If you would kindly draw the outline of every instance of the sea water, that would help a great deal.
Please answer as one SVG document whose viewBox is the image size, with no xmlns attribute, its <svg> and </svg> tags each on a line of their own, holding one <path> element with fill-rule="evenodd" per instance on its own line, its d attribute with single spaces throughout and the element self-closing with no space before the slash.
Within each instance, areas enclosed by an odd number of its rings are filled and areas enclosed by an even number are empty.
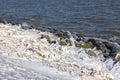
<svg viewBox="0 0 120 80">
<path fill-rule="evenodd" d="M 0 0 L 0 19 L 3 20 L 10 22 L 17 23 L 22 23 L 26 22 L 35 27 L 39 28 L 40 27 L 48 27 L 61 29 L 68 30 L 72 32 L 78 32 L 82 35 L 86 36 L 97 37 L 107 39 L 112 39 L 118 42 L 120 41 L 120 1 L 118 0 L 77 0 L 34 0 Z M 114 39 L 112 38 L 113 36 L 114 38 Z"/>
</svg>

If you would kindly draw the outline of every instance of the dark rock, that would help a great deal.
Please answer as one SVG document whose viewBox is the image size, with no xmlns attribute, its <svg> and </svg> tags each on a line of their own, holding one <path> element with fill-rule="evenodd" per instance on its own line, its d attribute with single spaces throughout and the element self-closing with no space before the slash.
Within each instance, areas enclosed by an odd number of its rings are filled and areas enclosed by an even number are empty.
<svg viewBox="0 0 120 80">
<path fill-rule="evenodd" d="M 89 39 L 88 42 L 92 42 L 94 46 L 95 47 L 99 50 L 103 51 L 102 52 L 102 55 L 107 59 L 108 58 L 112 58 L 114 60 L 114 64 L 116 64 L 119 60 L 120 62 L 120 46 L 112 42 L 107 41 L 103 40 Z"/>
<path fill-rule="evenodd" d="M 120 49 L 113 43 L 107 42 L 103 42 L 104 44 L 107 48 L 108 49 L 110 50 L 110 53 L 115 53 L 119 51 Z"/>
<path fill-rule="evenodd" d="M 79 48 L 93 48 L 93 44 L 90 42 L 88 42 L 84 44 L 78 43 L 80 42 L 75 42 L 75 46 Z"/>
<path fill-rule="evenodd" d="M 64 35 L 61 33 L 63 32 L 59 31 L 55 33 L 56 36 L 61 37 Z"/>
<path fill-rule="evenodd" d="M 75 42 L 75 46 L 79 48 L 82 48 L 83 45 L 81 43 Z"/>
<path fill-rule="evenodd" d="M 63 46 L 67 45 L 71 46 L 72 45 L 72 41 L 69 39 L 65 39 L 67 40 L 61 40 L 59 41 L 59 45 Z"/>
<path fill-rule="evenodd" d="M 78 41 L 84 41 L 85 39 L 83 34 L 78 33 L 78 34 L 75 35 L 79 38 L 75 39 Z"/>
<path fill-rule="evenodd" d="M 96 57 L 96 55 L 94 51 L 89 50 L 87 53 L 90 57 L 91 56 Z"/>
<path fill-rule="evenodd" d="M 89 42 L 85 43 L 86 44 L 82 47 L 87 48 L 93 48 L 95 46 L 90 42 Z"/>
<path fill-rule="evenodd" d="M 46 56 L 40 53 L 37 53 L 37 55 L 42 57 L 43 58 L 47 57 Z"/>
<path fill-rule="evenodd" d="M 110 42 L 103 42 L 107 48 L 110 52 L 109 56 L 114 59 L 115 59 L 115 64 L 117 62 L 119 57 L 118 54 L 119 52 L 120 54 L 120 47 L 117 47 L 119 46 L 115 44 Z"/>
<path fill-rule="evenodd" d="M 67 39 L 71 38 L 70 37 L 68 32 L 62 31 L 58 31 L 54 34 L 57 36 L 63 39 L 69 38 Z"/>
<path fill-rule="evenodd" d="M 80 42 L 82 40 L 79 38 L 77 38 L 76 41 Z"/>
<path fill-rule="evenodd" d="M 120 62 L 120 54 L 116 54 L 115 58 L 114 59 L 114 64 L 116 64 L 119 60 Z"/>
<path fill-rule="evenodd" d="M 105 52 L 107 53 L 102 53 L 102 54 L 105 58 L 109 57 L 110 53 Z"/>
<path fill-rule="evenodd" d="M 67 44 L 67 42 L 65 41 L 61 41 L 60 40 L 59 45 L 64 46 L 68 45 Z"/>
<path fill-rule="evenodd" d="M 92 42 L 92 43 L 94 46 L 95 47 L 99 50 L 100 50 L 104 53 L 109 53 L 109 51 L 102 41 L 93 39 L 89 39 L 88 42 Z"/>
<path fill-rule="evenodd" d="M 71 46 L 72 45 L 72 41 L 69 39 L 66 40 L 67 44 L 69 44 Z"/>
<path fill-rule="evenodd" d="M 56 44 L 56 41 L 51 41 L 50 44 L 53 44 L 51 43 Z"/>
<path fill-rule="evenodd" d="M 50 37 L 47 35 L 42 35 L 41 38 L 46 38 L 46 39 L 50 44 L 54 43 L 55 45 L 56 41 L 51 41 Z"/>
<path fill-rule="evenodd" d="M 84 35 L 80 33 L 78 33 L 75 35 L 79 37 L 77 38 L 81 38 L 82 37 L 83 39 Z"/>
</svg>

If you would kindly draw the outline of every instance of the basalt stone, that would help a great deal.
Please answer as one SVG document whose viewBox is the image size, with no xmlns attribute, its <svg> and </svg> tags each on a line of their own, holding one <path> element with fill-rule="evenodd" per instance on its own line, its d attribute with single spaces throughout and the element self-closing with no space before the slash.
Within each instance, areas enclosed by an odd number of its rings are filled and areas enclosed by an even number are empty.
<svg viewBox="0 0 120 80">
<path fill-rule="evenodd" d="M 107 53 L 102 53 L 102 54 L 105 58 L 108 57 L 109 57 L 110 53 L 109 53 L 105 52 Z"/>
<path fill-rule="evenodd" d="M 79 37 L 78 38 L 84 37 L 84 35 L 80 33 L 78 33 L 75 35 Z"/>
<path fill-rule="evenodd" d="M 77 38 L 76 41 L 80 42 L 82 40 L 79 38 Z"/>
<path fill-rule="evenodd" d="M 49 32 L 56 33 L 57 31 L 57 29 L 53 29 Z"/>
<path fill-rule="evenodd" d="M 46 38 L 46 39 L 49 43 L 51 41 L 49 36 L 47 35 L 43 35 L 40 37 L 45 38 Z"/>
<path fill-rule="evenodd" d="M 50 44 L 54 43 L 55 45 L 56 41 L 51 41 L 50 37 L 47 35 L 42 35 L 41 38 L 46 38 L 46 39 Z"/>
<path fill-rule="evenodd" d="M 69 39 L 67 39 L 66 42 L 71 46 L 72 45 L 72 41 Z"/>
<path fill-rule="evenodd" d="M 115 44 L 110 42 L 102 42 L 106 45 L 107 49 L 111 50 L 110 51 L 110 55 L 109 56 L 115 59 L 115 64 L 118 60 L 119 56 L 118 55 L 120 52 L 120 47 L 117 47 L 119 46 Z"/>
<path fill-rule="evenodd" d="M 93 48 L 93 44 L 90 42 L 84 44 L 78 43 L 80 42 L 75 42 L 75 46 L 79 48 Z"/>
<path fill-rule="evenodd" d="M 82 48 L 83 45 L 81 43 L 75 42 L 75 46 L 79 48 Z"/>
<path fill-rule="evenodd" d="M 89 39 L 88 42 L 92 42 L 92 43 L 94 46 L 95 47 L 99 50 L 100 50 L 104 53 L 108 53 L 107 52 L 109 53 L 109 51 L 102 41 L 93 39 Z"/>
<path fill-rule="evenodd" d="M 116 58 L 114 57 L 118 54 L 116 53 L 110 53 L 110 55 L 109 56 L 113 58 Z"/>
<path fill-rule="evenodd" d="M 90 42 L 89 42 L 85 43 L 86 44 L 82 47 L 87 48 L 93 48 L 93 44 Z"/>
<path fill-rule="evenodd" d="M 51 41 L 50 44 L 53 44 L 51 43 L 56 44 L 56 41 Z"/>
<path fill-rule="evenodd" d="M 114 59 L 114 63 L 117 63 L 120 59 L 120 54 L 119 56 L 120 51 L 120 47 L 116 44 L 108 41 L 97 40 L 93 39 L 89 39 L 88 42 L 92 42 L 95 47 L 97 47 L 97 49 L 102 51 L 102 55 L 106 58 L 106 57 L 110 57 Z"/>
<path fill-rule="evenodd" d="M 119 49 L 114 43 L 107 42 L 103 42 L 104 44 L 107 48 L 108 49 L 110 50 L 110 53 L 116 53 L 120 51 L 120 47 Z"/>
<path fill-rule="evenodd" d="M 66 41 L 61 41 L 60 40 L 59 45 L 64 46 L 65 46 L 67 45 Z"/>
<path fill-rule="evenodd" d="M 96 55 L 94 51 L 89 50 L 87 53 L 90 57 L 91 56 L 96 57 Z"/>
<path fill-rule="evenodd" d="M 64 39 L 66 38 L 70 38 L 69 34 L 67 33 L 69 32 L 59 31 L 58 31 L 54 34 L 57 36 Z"/>
<path fill-rule="evenodd" d="M 116 55 L 114 59 L 114 64 L 116 64 L 119 60 L 120 62 L 120 53 L 116 54 Z"/>
<path fill-rule="evenodd" d="M 84 41 L 85 40 L 84 35 L 79 33 L 80 34 L 76 34 L 76 36 L 79 37 L 75 40 L 80 41 Z"/>
<path fill-rule="evenodd" d="M 67 33 L 69 32 L 63 32 L 63 36 L 66 38 L 70 38 L 69 34 Z"/>
<path fill-rule="evenodd" d="M 60 37 L 64 36 L 63 35 L 61 31 L 57 31 L 55 34 L 56 36 Z"/>
<path fill-rule="evenodd" d="M 37 55 L 41 56 L 43 58 L 47 57 L 46 56 L 40 53 L 37 53 Z"/>
<path fill-rule="evenodd" d="M 85 39 L 81 37 L 82 38 L 76 38 L 76 41 L 81 42 L 79 41 L 85 42 Z"/>
<path fill-rule="evenodd" d="M 67 40 L 61 40 L 59 41 L 59 45 L 63 46 L 67 45 L 71 46 L 72 45 L 72 41 L 69 39 L 65 39 Z"/>
</svg>

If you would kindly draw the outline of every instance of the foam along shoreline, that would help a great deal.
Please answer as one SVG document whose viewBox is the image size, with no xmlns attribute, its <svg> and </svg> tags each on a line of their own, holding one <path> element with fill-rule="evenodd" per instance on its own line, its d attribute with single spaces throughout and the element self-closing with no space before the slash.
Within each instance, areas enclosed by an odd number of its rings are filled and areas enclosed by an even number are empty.
<svg viewBox="0 0 120 80">
<path fill-rule="evenodd" d="M 5 56 L 9 57 L 13 60 L 17 58 L 18 59 L 26 61 L 27 64 L 29 64 L 29 61 L 34 63 L 39 62 L 44 66 L 58 70 L 56 71 L 63 76 L 58 77 L 58 80 L 64 80 L 64 75 L 67 74 L 72 77 L 71 80 L 104 80 L 102 79 L 109 80 L 119 80 L 120 68 L 120 62 L 119 64 L 120 56 L 120 46 L 116 43 L 111 42 L 106 40 L 95 38 L 83 37 L 79 35 L 73 34 L 72 34 L 68 31 L 61 31 L 55 30 L 51 31 L 47 31 L 32 29 L 22 29 L 22 25 L 13 25 L 9 23 L 0 23 L 0 50 L 1 56 Z M 48 69 L 48 74 L 44 74 L 45 77 L 49 76 L 51 80 L 55 80 L 52 71 L 50 73 Z M 32 68 L 20 63 L 20 65 L 26 69 L 26 68 L 35 71 L 33 65 Z M 47 70 L 39 71 L 40 74 L 47 72 Z M 66 76 L 65 80 L 70 80 Z M 2 58 L 2 60 L 6 60 L 6 58 Z M 2 61 L 0 64 L 3 64 Z M 37 66 L 38 70 L 40 69 Z M 1 74 L 3 72 L 1 71 L 0 71 Z M 7 61 L 6 64 L 7 66 Z M 15 62 L 18 63 L 20 62 Z"/>
</svg>

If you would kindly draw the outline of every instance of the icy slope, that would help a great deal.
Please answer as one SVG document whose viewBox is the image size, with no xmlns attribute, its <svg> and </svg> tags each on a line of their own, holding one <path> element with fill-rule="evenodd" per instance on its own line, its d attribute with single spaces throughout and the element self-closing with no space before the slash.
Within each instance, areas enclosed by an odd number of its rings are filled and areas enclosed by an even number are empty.
<svg viewBox="0 0 120 80">
<path fill-rule="evenodd" d="M 114 62 L 113 59 L 109 58 L 108 59 L 104 61 L 104 56 L 100 55 L 101 51 L 96 49 L 97 48 L 85 48 L 84 46 L 80 48 L 76 47 L 74 38 L 71 35 L 70 40 L 69 42 L 68 40 L 69 46 L 62 42 L 58 42 L 61 40 L 59 37 L 52 33 L 46 31 L 36 30 L 35 29 L 27 30 L 22 29 L 20 25 L 16 25 L 6 24 L 0 23 L 0 54 L 1 52 L 0 59 L 0 65 L 1 69 L 0 72 L 1 73 L 0 77 L 1 79 L 5 78 L 9 80 L 17 79 L 23 80 L 27 80 L 31 79 L 36 80 L 36 79 L 47 80 L 74 80 L 119 80 L 120 69 L 119 68 L 120 63 L 118 61 L 117 63 L 113 65 Z"/>
</svg>

